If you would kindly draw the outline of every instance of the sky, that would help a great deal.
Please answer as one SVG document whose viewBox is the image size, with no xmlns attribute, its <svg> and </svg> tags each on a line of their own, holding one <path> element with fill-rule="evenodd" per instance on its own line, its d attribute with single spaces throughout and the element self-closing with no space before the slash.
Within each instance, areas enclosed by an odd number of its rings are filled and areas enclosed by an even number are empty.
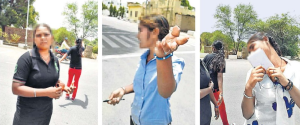
<svg viewBox="0 0 300 125">
<path fill-rule="evenodd" d="M 265 21 L 268 17 L 274 16 L 276 14 L 280 14 L 288 12 L 291 16 L 296 17 L 296 15 L 298 20 L 299 20 L 300 12 L 300 1 L 294 0 L 213 0 L 213 2 L 210 0 L 201 0 L 200 7 L 200 33 L 205 32 L 212 32 L 218 29 L 216 27 L 215 29 L 216 21 L 217 21 L 213 16 L 216 12 L 216 7 L 220 4 L 226 5 L 230 5 L 230 6 L 232 10 L 239 4 L 251 4 L 256 12 L 257 12 L 258 18 L 259 19 L 261 19 Z"/>
<path fill-rule="evenodd" d="M 65 20 L 63 15 L 62 14 L 67 3 L 76 2 L 79 8 L 78 14 L 81 13 L 81 7 L 85 2 L 89 0 L 36 0 L 33 5 L 34 6 L 36 11 L 39 12 L 39 20 L 36 22 L 40 23 L 44 23 L 48 24 L 51 28 L 56 29 L 60 28 L 61 27 L 67 27 L 67 25 L 66 20 Z M 78 16 L 80 16 L 79 14 Z"/>
</svg>

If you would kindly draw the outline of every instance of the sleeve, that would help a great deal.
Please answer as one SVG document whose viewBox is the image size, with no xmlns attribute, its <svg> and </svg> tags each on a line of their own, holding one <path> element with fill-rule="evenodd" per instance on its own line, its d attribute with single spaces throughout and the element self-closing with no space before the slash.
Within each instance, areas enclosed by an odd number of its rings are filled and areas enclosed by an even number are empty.
<svg viewBox="0 0 300 125">
<path fill-rule="evenodd" d="M 68 50 L 67 54 L 69 57 L 72 51 L 73 47 L 72 47 Z"/>
<path fill-rule="evenodd" d="M 174 78 L 176 82 L 175 92 L 177 89 L 178 83 L 180 82 L 183 69 L 184 69 L 185 63 L 183 59 L 176 59 L 172 62 L 173 72 Z"/>
<path fill-rule="evenodd" d="M 31 68 L 32 64 L 31 66 L 32 61 L 31 63 L 31 58 L 29 52 L 27 52 L 21 56 L 18 60 L 16 65 L 15 68 L 13 79 L 14 82 L 24 83 L 26 82 L 28 77 L 30 73 Z"/>
</svg>

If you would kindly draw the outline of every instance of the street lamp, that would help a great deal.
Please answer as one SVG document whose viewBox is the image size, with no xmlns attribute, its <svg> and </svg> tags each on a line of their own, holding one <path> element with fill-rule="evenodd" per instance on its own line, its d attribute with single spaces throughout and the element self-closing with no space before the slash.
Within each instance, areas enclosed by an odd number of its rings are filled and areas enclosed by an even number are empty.
<svg viewBox="0 0 300 125">
<path fill-rule="evenodd" d="M 29 6 L 30 0 L 28 0 L 28 4 L 27 13 L 27 17 L 26 30 L 25 43 L 26 49 L 28 49 L 27 41 L 28 33 L 27 34 L 28 30 L 27 32 L 28 28 L 28 22 L 29 10 Z"/>
</svg>

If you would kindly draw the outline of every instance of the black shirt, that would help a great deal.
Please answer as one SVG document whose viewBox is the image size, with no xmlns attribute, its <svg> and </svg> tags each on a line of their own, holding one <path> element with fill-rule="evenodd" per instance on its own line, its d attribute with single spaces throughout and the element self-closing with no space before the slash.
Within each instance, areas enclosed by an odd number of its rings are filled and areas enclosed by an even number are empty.
<svg viewBox="0 0 300 125">
<path fill-rule="evenodd" d="M 210 76 L 214 84 L 214 89 L 219 89 L 218 82 L 218 72 L 214 71 L 210 67 L 212 61 L 217 54 L 213 53 L 212 53 L 210 54 L 209 54 L 204 57 L 203 61 L 205 64 L 210 73 Z M 225 73 L 226 62 L 224 68 L 222 71 L 219 70 L 220 73 Z"/>
<path fill-rule="evenodd" d="M 71 55 L 70 67 L 72 68 L 76 68 L 81 69 L 82 67 L 82 59 L 81 55 L 78 54 L 78 50 L 77 50 L 76 46 L 72 46 L 74 47 L 71 47 L 69 51 L 67 53 L 69 57 Z M 84 48 L 83 49 L 84 51 Z"/>
<path fill-rule="evenodd" d="M 209 94 L 207 95 L 201 99 L 200 100 L 200 125 L 209 125 L 211 120 L 212 113 L 211 112 L 210 98 Z M 208 87 L 209 87 L 210 78 L 209 74 L 206 70 L 203 64 L 202 60 L 200 60 L 200 89 L 204 89 Z"/>
<path fill-rule="evenodd" d="M 50 61 L 48 65 L 44 62 L 39 53 L 36 47 L 33 51 L 27 52 L 22 55 L 18 60 L 13 78 L 15 82 L 25 83 L 25 85 L 34 88 L 47 88 L 55 85 L 59 78 L 59 64 L 56 57 L 50 52 Z M 17 106 L 14 118 L 13 124 L 16 125 L 22 124 L 23 125 L 32 125 L 49 124 L 51 118 L 53 106 L 52 102 L 52 98 L 46 97 L 26 97 L 18 96 L 17 102 Z"/>
</svg>

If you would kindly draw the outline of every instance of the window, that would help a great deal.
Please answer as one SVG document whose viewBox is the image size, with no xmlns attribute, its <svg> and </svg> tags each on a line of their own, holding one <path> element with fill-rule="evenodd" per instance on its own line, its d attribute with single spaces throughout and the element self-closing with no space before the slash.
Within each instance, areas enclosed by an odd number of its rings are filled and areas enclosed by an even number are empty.
<svg viewBox="0 0 300 125">
<path fill-rule="evenodd" d="M 130 17 L 132 17 L 132 11 L 130 11 Z"/>
<path fill-rule="evenodd" d="M 135 17 L 137 17 L 138 13 L 138 11 L 135 11 Z"/>
</svg>

